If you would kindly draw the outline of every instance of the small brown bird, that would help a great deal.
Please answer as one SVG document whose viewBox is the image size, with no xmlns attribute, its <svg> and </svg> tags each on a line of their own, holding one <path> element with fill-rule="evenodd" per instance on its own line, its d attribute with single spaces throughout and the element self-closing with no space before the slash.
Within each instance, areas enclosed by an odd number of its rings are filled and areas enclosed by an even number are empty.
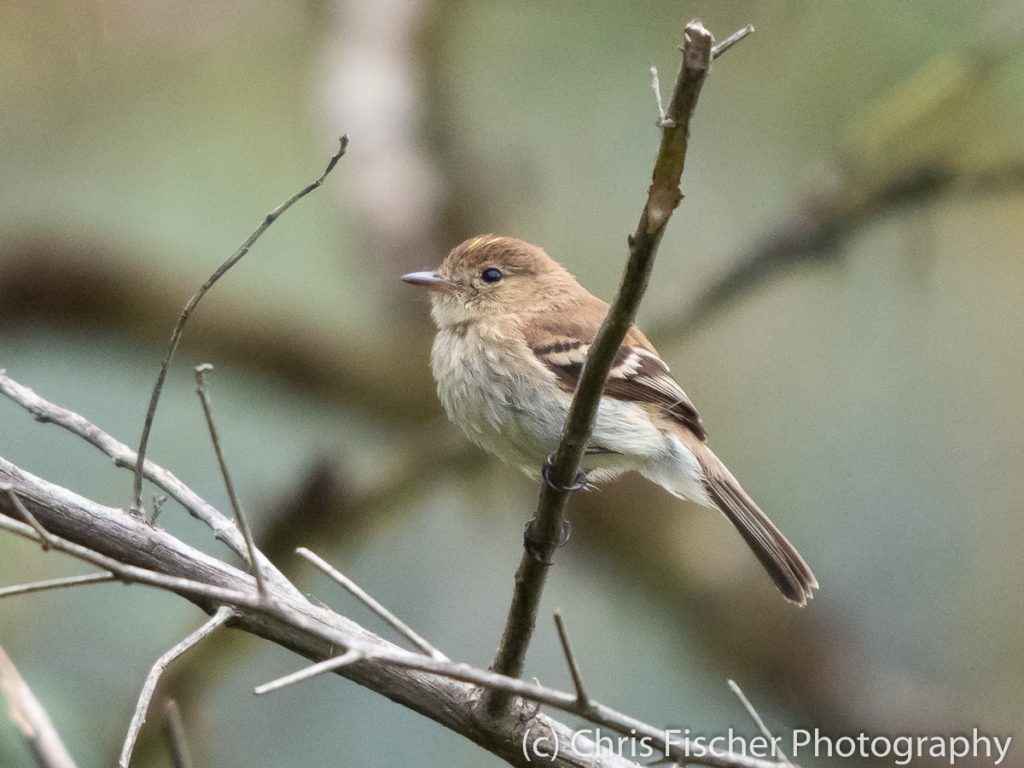
<svg viewBox="0 0 1024 768">
<path fill-rule="evenodd" d="M 538 247 L 518 239 L 486 235 L 471 239 L 454 248 L 436 271 L 409 273 L 402 280 L 431 289 L 432 316 L 438 328 L 430 358 L 439 396 L 448 415 L 478 445 L 538 480 L 546 457 L 555 449 L 587 354 L 609 307 L 582 287 L 571 274 Z M 819 585 L 807 564 L 706 444 L 706 431 L 696 410 L 644 334 L 633 325 L 616 355 L 600 404 L 584 465 L 589 482 L 601 482 L 633 469 L 676 496 L 723 512 L 739 531 L 785 597 L 802 607 Z"/>
</svg>

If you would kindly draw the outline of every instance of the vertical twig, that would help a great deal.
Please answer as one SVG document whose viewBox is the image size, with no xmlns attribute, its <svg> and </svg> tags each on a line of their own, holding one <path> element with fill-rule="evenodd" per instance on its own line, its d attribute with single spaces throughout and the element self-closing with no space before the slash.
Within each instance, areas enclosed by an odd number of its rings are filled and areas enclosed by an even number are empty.
<svg viewBox="0 0 1024 768">
<path fill-rule="evenodd" d="M 655 97 L 658 115 L 657 127 L 663 127 L 665 119 L 665 114 L 662 97 L 659 77 L 657 67 L 651 66 L 649 70 L 651 78 L 651 87 Z"/>
<path fill-rule="evenodd" d="M 542 487 L 532 524 L 532 552 L 523 552 L 505 627 L 492 667 L 495 672 L 519 678 L 534 628 L 549 563 L 561 536 L 565 508 L 596 418 L 599 403 L 613 359 L 634 319 L 651 274 L 657 249 L 668 221 L 682 197 L 679 184 L 684 169 L 691 119 L 711 63 L 713 38 L 698 18 L 685 26 L 681 66 L 661 128 L 661 139 L 652 175 L 652 183 L 635 233 L 629 239 L 629 257 L 619 290 L 587 356 L 550 470 Z M 482 712 L 491 717 L 499 716 L 512 700 L 506 692 L 487 690 L 481 700 Z"/>
<path fill-rule="evenodd" d="M 63 743 L 47 713 L 18 672 L 15 666 L 2 647 L 0 647 L 0 690 L 7 701 L 11 720 L 22 734 L 34 756 L 38 768 L 75 768 L 75 763 Z"/>
<path fill-rule="evenodd" d="M 232 256 L 222 263 L 189 300 L 181 313 L 172 333 L 171 338 L 158 372 L 145 417 L 144 424 L 137 453 L 137 463 L 134 477 L 131 510 L 137 514 L 144 515 L 142 500 L 143 473 L 149 439 L 157 407 L 169 366 L 182 338 L 186 324 L 197 305 L 214 284 L 230 269 L 245 256 L 254 244 L 273 223 L 295 203 L 320 186 L 345 153 L 348 141 L 347 136 L 342 136 L 338 150 L 330 159 L 322 174 L 268 214 Z"/>
<path fill-rule="evenodd" d="M 135 709 L 118 762 L 119 768 L 128 768 L 137 739 L 145 720 L 147 711 L 154 692 L 161 676 L 168 665 L 222 625 L 234 615 L 235 610 L 227 605 L 219 609 L 207 622 L 161 656 L 155 663 L 146 678 Z"/>
<path fill-rule="evenodd" d="M 254 576 L 259 594 L 264 599 L 267 595 L 267 591 L 257 554 L 257 550 L 251 530 L 238 498 L 224 457 L 209 398 L 206 388 L 206 374 L 213 370 L 213 366 L 209 364 L 202 364 L 194 368 L 197 391 L 208 427 L 210 436 L 236 522 L 245 542 L 248 554 L 250 571 Z"/>
<path fill-rule="evenodd" d="M 164 709 L 165 720 L 164 724 L 170 752 L 173 768 L 192 768 L 193 764 L 189 750 L 187 737 L 178 705 L 174 699 L 169 699 L 165 702 Z"/>
<path fill-rule="evenodd" d="M 586 692 L 568 637 L 560 611 L 555 611 L 554 619 L 559 637 L 577 696 L 577 701 L 580 707 L 585 710 L 590 707 L 590 699 Z"/>
</svg>

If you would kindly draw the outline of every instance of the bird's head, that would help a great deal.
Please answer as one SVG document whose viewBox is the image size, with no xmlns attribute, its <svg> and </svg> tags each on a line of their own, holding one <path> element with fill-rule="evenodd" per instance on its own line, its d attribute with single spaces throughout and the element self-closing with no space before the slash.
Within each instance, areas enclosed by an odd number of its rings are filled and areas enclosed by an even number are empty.
<svg viewBox="0 0 1024 768">
<path fill-rule="evenodd" d="M 574 278 L 539 247 L 512 237 L 485 235 L 467 240 L 454 248 L 435 271 L 413 272 L 401 277 L 406 283 L 430 288 L 433 316 L 439 327 L 510 315 L 524 315 L 549 309 L 576 286 Z"/>
</svg>

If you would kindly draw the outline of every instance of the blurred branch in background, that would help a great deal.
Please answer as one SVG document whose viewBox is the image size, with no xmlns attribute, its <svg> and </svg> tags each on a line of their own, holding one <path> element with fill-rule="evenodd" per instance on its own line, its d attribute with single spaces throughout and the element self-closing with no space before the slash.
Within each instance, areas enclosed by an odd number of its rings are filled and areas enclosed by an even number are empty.
<svg viewBox="0 0 1024 768">
<path fill-rule="evenodd" d="M 464 217 L 474 218 L 471 209 L 481 206 L 468 190 L 460 190 L 450 177 L 457 165 L 444 155 L 453 149 L 443 140 L 430 136 L 430 126 L 444 120 L 443 85 L 437 71 L 439 64 L 423 47 L 437 18 L 445 15 L 433 0 L 380 0 L 372 4 L 355 0 L 330 0 L 328 36 L 324 40 L 321 57 L 324 106 L 332 132 L 342 126 L 359 139 L 359 147 L 350 160 L 353 192 L 346 196 L 346 205 L 354 208 L 368 235 L 378 276 L 398 275 L 434 263 L 467 233 Z"/>
<path fill-rule="evenodd" d="M 347 407 L 388 424 L 411 424 L 439 411 L 429 380 L 429 371 L 412 349 L 413 342 L 396 333 L 385 349 L 338 333 L 320 335 L 315 327 L 255 322 L 251 304 L 235 304 L 223 297 L 193 318 L 191 341 L 185 343 L 191 354 L 241 366 L 274 377 L 296 391 L 333 399 Z M 63 240 L 38 239 L 0 244 L 0 330 L 31 323 L 47 323 L 59 328 L 93 327 L 157 346 L 165 344 L 168 320 L 180 311 L 181 296 L 190 289 L 190 281 L 149 269 L 124 266 L 132 262 L 155 264 L 159 259 L 113 259 L 106 248 Z"/>
<path fill-rule="evenodd" d="M 31 691 L 2 647 L 0 647 L 0 690 L 7 702 L 10 718 L 21 733 L 39 768 L 75 768 L 75 763 L 68 752 L 46 711 Z"/>
<path fill-rule="evenodd" d="M 172 768 L 192 768 L 193 764 L 191 759 L 189 746 L 179 706 L 175 699 L 167 699 L 164 706 L 164 727 L 171 754 Z"/>
</svg>

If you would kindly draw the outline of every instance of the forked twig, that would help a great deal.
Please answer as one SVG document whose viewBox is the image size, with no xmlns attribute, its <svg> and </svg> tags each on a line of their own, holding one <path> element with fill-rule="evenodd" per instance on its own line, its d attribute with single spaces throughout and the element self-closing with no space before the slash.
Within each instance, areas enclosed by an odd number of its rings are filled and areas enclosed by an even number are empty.
<svg viewBox="0 0 1024 768">
<path fill-rule="evenodd" d="M 131 510 L 137 514 L 144 515 L 142 500 L 143 470 L 150 435 L 158 403 L 170 364 L 182 338 L 186 324 L 199 302 L 220 278 L 249 252 L 255 243 L 274 222 L 294 204 L 321 185 L 345 153 L 348 141 L 347 136 L 341 136 L 338 151 L 332 156 L 322 174 L 265 216 L 260 224 L 231 256 L 218 267 L 189 300 L 182 311 L 174 328 L 156 379 L 147 410 L 137 453 L 138 459 L 134 477 Z"/>
<path fill-rule="evenodd" d="M 134 470 L 138 464 L 137 456 L 133 450 L 79 414 L 49 401 L 9 377 L 4 370 L 0 368 L 0 392 L 25 409 L 39 422 L 55 424 L 89 443 L 113 460 L 116 466 Z M 244 537 L 233 522 L 201 497 L 171 472 L 147 459 L 144 464 L 145 476 L 179 503 L 195 518 L 210 528 L 218 540 L 224 543 L 241 558 L 248 559 L 249 554 Z M 301 594 L 273 565 L 262 553 L 256 552 L 263 574 L 270 579 L 276 589 L 300 598 Z"/>
<path fill-rule="evenodd" d="M 561 537 L 565 508 L 596 420 L 598 408 L 613 361 L 634 318 L 649 281 L 658 247 L 671 215 L 682 198 L 679 186 L 685 164 L 691 120 L 712 61 L 713 37 L 698 18 L 685 26 L 681 65 L 661 127 L 661 137 L 648 194 L 635 231 L 629 238 L 629 256 L 620 287 L 586 357 L 553 460 L 546 475 L 531 525 L 531 550 L 523 553 L 516 575 L 511 606 L 491 669 L 514 678 L 521 675 L 526 654 L 533 633 L 549 564 Z M 493 718 L 500 715 L 512 700 L 506 693 L 486 691 L 481 701 L 482 711 Z"/>
<path fill-rule="evenodd" d="M 169 664 L 209 635 L 235 615 L 235 610 L 228 606 L 223 606 L 206 622 L 200 627 L 157 659 L 146 678 L 133 715 L 119 759 L 119 768 L 128 768 L 137 738 L 145 721 L 147 711 L 154 692 L 161 676 Z"/>
<path fill-rule="evenodd" d="M 306 655 L 327 655 L 332 647 L 358 652 L 364 661 L 349 657 L 343 674 L 445 724 L 516 765 L 522 750 L 515 742 L 519 718 L 500 718 L 484 729 L 475 718 L 473 689 L 441 682 L 445 679 L 496 690 L 578 715 L 606 729 L 627 736 L 642 736 L 662 745 L 681 762 L 726 768 L 780 768 L 780 763 L 729 751 L 707 755 L 692 741 L 591 700 L 587 708 L 580 707 L 578 693 L 549 688 L 465 664 L 439 660 L 422 653 L 399 649 L 333 612 L 313 606 L 302 597 L 284 593 L 271 602 L 261 600 L 252 585 L 251 576 L 222 563 L 215 563 L 163 531 L 156 531 L 137 518 L 127 518 L 122 511 L 96 504 L 20 470 L 0 457 L 0 479 L 16 479 L 23 496 L 35 500 L 38 518 L 45 524 L 50 516 L 88 522 L 86 539 L 96 550 L 53 536 L 55 548 L 112 571 L 125 581 L 135 581 L 175 592 L 208 609 L 211 604 L 238 607 L 238 627 Z M 576 755 L 572 760 L 560 759 L 554 762 L 564 767 L 623 768 L 633 763 L 617 756 Z M 112 559 L 128 547 L 144 547 L 154 570 L 148 570 Z M 531 716 L 567 746 L 574 732 L 564 724 L 536 712 Z M 38 542 L 40 536 L 30 525 L 0 514 L 0 527 Z M 170 572 L 195 574 L 214 580 L 210 583 L 166 575 Z M 402 676 L 398 669 L 415 670 L 437 677 L 432 683 L 420 675 Z M 10 508 L 7 498 L 0 496 L 0 508 Z M 329 660 L 336 670 L 342 671 L 338 660 Z"/>
</svg>

